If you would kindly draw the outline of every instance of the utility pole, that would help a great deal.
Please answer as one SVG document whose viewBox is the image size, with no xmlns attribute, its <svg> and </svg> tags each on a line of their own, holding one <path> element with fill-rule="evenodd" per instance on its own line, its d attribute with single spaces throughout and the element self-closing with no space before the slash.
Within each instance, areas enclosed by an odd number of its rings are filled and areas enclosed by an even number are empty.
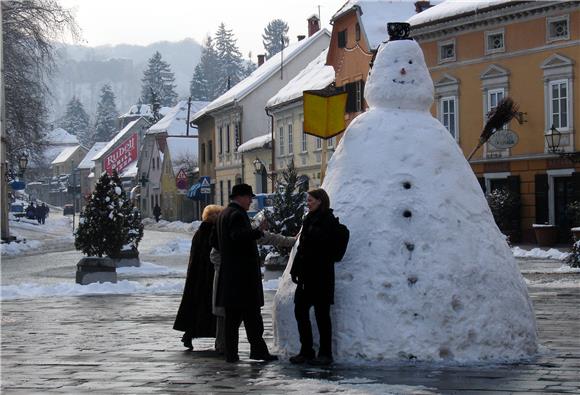
<svg viewBox="0 0 580 395">
<path fill-rule="evenodd" d="M 71 165 L 72 186 L 73 198 L 73 206 L 72 227 L 73 235 L 74 237 L 75 229 L 75 223 L 76 203 L 76 187 L 74 167 L 74 160 L 72 160 Z"/>
<path fill-rule="evenodd" d="M 188 101 L 187 119 L 186 124 L 186 136 L 189 136 L 190 118 L 190 113 L 192 98 L 193 97 L 189 96 Z"/>
</svg>

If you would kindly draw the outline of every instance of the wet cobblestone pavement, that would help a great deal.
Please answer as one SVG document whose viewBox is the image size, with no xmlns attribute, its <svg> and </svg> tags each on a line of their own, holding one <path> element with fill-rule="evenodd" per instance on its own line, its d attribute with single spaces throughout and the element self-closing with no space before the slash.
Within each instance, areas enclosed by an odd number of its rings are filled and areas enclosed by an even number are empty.
<svg viewBox="0 0 580 395">
<path fill-rule="evenodd" d="M 463 393 L 476 394 L 580 393 L 580 288 L 531 287 L 530 291 L 536 311 L 543 352 L 533 360 L 523 364 L 470 367 L 448 367 L 423 365 L 393 366 L 353 366 L 337 364 L 329 368 L 296 367 L 285 361 L 269 364 L 247 360 L 249 350 L 246 342 L 240 348 L 241 364 L 227 364 L 212 352 L 213 339 L 196 340 L 194 352 L 183 351 L 179 334 L 171 329 L 179 301 L 178 295 L 89 296 L 5 301 L 2 306 L 2 394 L 63 393 L 171 393 L 226 394 L 259 393 L 269 394 L 338 392 L 349 393 Z M 274 294 L 269 292 L 264 310 L 267 342 L 272 343 L 270 305 Z M 330 382 L 330 386 L 320 385 Z"/>
</svg>

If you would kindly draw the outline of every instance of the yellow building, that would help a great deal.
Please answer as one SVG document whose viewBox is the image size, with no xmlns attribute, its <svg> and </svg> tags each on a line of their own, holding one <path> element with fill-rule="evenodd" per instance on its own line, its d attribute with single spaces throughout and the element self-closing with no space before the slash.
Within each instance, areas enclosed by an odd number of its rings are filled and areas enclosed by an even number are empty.
<svg viewBox="0 0 580 395">
<path fill-rule="evenodd" d="M 523 124 L 513 121 L 506 127 L 517 135 L 517 143 L 510 149 L 498 144 L 499 148 L 488 143 L 469 161 L 486 192 L 502 187 L 521 195 L 520 230 L 524 241 L 534 241 L 533 223 L 552 224 L 559 228 L 561 242 L 568 239 L 571 222 L 565 207 L 572 201 L 580 200 L 580 165 L 572 161 L 580 155 L 562 155 L 552 153 L 545 137 L 551 134 L 552 125 L 561 133 L 560 150 L 570 153 L 580 152 L 580 142 L 575 132 L 580 121 L 575 97 L 579 97 L 578 64 L 580 60 L 580 1 L 515 2 L 505 1 L 489 6 L 489 2 L 443 3 L 414 16 L 409 21 L 412 26 L 412 36 L 421 46 L 435 86 L 435 102 L 431 112 L 449 129 L 467 157 L 477 143 L 487 114 L 504 97 L 511 97 L 525 114 Z"/>
</svg>

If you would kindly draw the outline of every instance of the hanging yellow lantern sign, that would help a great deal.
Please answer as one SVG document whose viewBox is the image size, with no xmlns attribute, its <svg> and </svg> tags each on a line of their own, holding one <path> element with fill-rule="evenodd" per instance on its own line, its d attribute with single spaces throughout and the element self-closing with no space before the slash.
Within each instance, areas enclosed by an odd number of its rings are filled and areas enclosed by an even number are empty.
<svg viewBox="0 0 580 395">
<path fill-rule="evenodd" d="M 322 90 L 312 90 L 303 92 L 304 128 L 304 133 L 306 133 L 324 139 L 329 139 L 343 132 L 346 128 L 344 116 L 347 99 L 347 93 L 343 92 L 337 93 L 334 90 L 324 89 Z"/>
</svg>

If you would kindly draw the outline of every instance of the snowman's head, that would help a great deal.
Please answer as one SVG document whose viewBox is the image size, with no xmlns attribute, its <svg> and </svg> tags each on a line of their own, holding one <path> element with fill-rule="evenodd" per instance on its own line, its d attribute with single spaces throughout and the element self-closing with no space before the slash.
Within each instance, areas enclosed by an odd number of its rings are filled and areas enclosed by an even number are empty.
<svg viewBox="0 0 580 395">
<path fill-rule="evenodd" d="M 428 111 L 433 101 L 434 88 L 421 49 L 415 41 L 409 40 L 388 41 L 380 47 L 369 75 L 365 89 L 365 98 L 370 107 L 406 109 Z"/>
</svg>

